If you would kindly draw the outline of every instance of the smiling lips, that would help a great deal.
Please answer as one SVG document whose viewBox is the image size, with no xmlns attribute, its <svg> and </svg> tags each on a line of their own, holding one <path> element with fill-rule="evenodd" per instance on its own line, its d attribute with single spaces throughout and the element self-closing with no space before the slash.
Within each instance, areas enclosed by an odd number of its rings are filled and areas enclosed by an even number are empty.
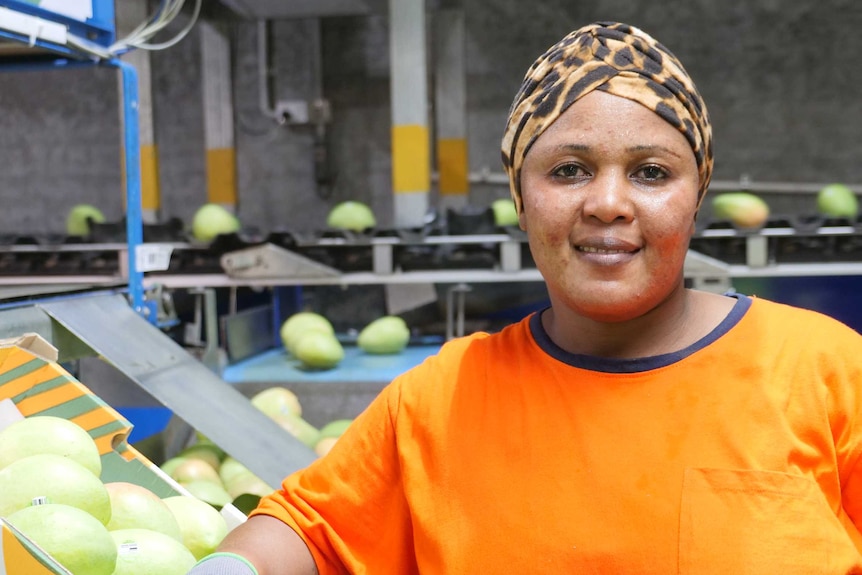
<svg viewBox="0 0 862 575">
<path fill-rule="evenodd" d="M 626 250 L 610 250 L 588 246 L 579 246 L 577 249 L 580 251 L 588 253 L 607 254 L 611 254 L 632 253 Z"/>
<path fill-rule="evenodd" d="M 594 238 L 575 244 L 575 249 L 579 252 L 606 264 L 608 263 L 619 262 L 625 259 L 628 259 L 623 256 L 630 256 L 639 251 L 639 247 L 624 241 L 613 238 Z"/>
<path fill-rule="evenodd" d="M 609 237 L 595 237 L 591 238 L 585 238 L 580 241 L 574 242 L 575 248 L 579 251 L 590 253 L 633 253 L 639 250 L 639 246 L 617 238 Z"/>
</svg>

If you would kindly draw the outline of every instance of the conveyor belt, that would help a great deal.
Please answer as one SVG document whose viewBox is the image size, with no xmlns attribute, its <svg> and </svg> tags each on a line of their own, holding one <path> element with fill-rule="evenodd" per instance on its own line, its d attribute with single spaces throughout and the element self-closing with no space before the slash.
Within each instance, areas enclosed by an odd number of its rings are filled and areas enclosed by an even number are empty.
<svg viewBox="0 0 862 575">
<path fill-rule="evenodd" d="M 345 345 L 345 357 L 337 367 L 327 370 L 311 371 L 302 369 L 281 349 L 272 349 L 227 367 L 223 372 L 223 378 L 249 397 L 269 387 L 278 385 L 288 388 L 296 394 L 302 406 L 303 417 L 312 424 L 319 427 L 335 419 L 355 417 L 364 410 L 393 378 L 417 365 L 439 350 L 440 344 L 412 344 L 400 353 L 392 355 L 367 355 L 354 345 Z"/>
<path fill-rule="evenodd" d="M 183 236 L 181 226 L 176 224 L 156 233 L 149 228 L 144 229 L 144 242 L 171 245 L 172 252 L 167 269 L 150 270 L 149 277 L 218 274 L 226 273 L 239 279 L 305 276 L 316 274 L 298 273 L 293 259 L 284 262 L 287 255 L 329 272 L 316 275 L 407 272 L 492 271 L 516 272 L 535 269 L 524 232 L 513 226 L 497 227 L 491 222 L 456 225 L 456 221 L 420 229 L 372 229 L 362 233 L 331 229 L 305 233 L 280 230 L 271 232 L 243 231 L 220 235 L 206 245 Z M 851 263 L 862 261 L 862 219 L 830 218 L 810 215 L 775 215 L 759 229 L 741 229 L 726 220 L 700 221 L 691 243 L 692 250 L 730 265 L 757 267 L 788 264 Z M 32 276 L 121 275 L 127 246 L 122 240 L 123 224 L 99 224 L 89 237 L 41 237 L 0 235 L 0 279 Z"/>
<path fill-rule="evenodd" d="M 242 394 L 219 377 L 158 329 L 133 311 L 124 297 L 110 294 L 39 303 L 40 308 L 94 351 L 191 426 L 205 435 L 271 485 L 279 485 L 285 475 L 310 463 L 317 457 L 313 452 L 252 406 Z"/>
<path fill-rule="evenodd" d="M 368 355 L 355 346 L 345 346 L 345 357 L 335 368 L 326 370 L 304 370 L 282 349 L 274 349 L 227 367 L 223 371 L 222 377 L 228 383 L 250 382 L 291 383 L 324 384 L 334 382 L 358 383 L 365 382 L 387 383 L 400 374 L 417 365 L 439 350 L 440 345 L 410 345 L 399 354 L 387 355 Z"/>
</svg>

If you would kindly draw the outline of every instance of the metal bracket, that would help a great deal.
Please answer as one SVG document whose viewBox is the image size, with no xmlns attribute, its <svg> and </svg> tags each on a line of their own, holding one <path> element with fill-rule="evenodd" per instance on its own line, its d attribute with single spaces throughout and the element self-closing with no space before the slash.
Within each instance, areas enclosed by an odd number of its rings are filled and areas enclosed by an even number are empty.
<svg viewBox="0 0 862 575">
<path fill-rule="evenodd" d="M 684 270 L 686 278 L 691 279 L 695 288 L 718 293 L 725 293 L 732 288 L 728 264 L 693 250 L 688 250 L 685 261 Z"/>
<path fill-rule="evenodd" d="M 171 327 L 179 323 L 171 292 L 167 291 L 159 284 L 155 284 L 145 290 L 143 305 L 144 309 L 143 315 L 149 320 L 159 327 Z"/>
<path fill-rule="evenodd" d="M 456 337 L 463 337 L 465 329 L 465 294 L 472 289 L 468 284 L 460 283 L 448 289 L 447 293 L 446 314 L 447 318 L 446 325 L 446 340 L 449 341 Z M 453 300 L 457 299 L 457 303 Z"/>
<path fill-rule="evenodd" d="M 186 343 L 193 346 L 204 348 L 199 358 L 202 363 L 216 373 L 220 373 L 226 362 L 225 353 L 219 346 L 216 292 L 214 288 L 196 288 L 189 291 L 195 296 L 194 322 L 186 325 Z"/>
<path fill-rule="evenodd" d="M 340 271 L 270 243 L 260 245 L 223 254 L 220 260 L 221 266 L 229 276 L 239 278 L 310 278 L 333 277 L 341 275 Z"/>
<path fill-rule="evenodd" d="M 521 242 L 513 240 L 505 241 L 500 244 L 500 258 L 502 271 L 509 272 L 514 272 L 521 269 Z"/>
</svg>

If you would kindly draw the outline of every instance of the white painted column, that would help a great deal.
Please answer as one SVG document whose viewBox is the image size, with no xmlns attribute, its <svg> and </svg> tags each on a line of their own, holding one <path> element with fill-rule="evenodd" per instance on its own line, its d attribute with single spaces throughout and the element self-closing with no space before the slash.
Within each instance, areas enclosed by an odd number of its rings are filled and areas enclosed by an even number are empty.
<svg viewBox="0 0 862 575">
<path fill-rule="evenodd" d="M 158 223 L 161 200 L 158 163 L 158 151 L 155 139 L 152 97 L 151 66 L 149 50 L 134 49 L 119 58 L 136 69 L 138 80 L 139 127 L 142 219 L 143 223 Z M 127 36 L 132 30 L 146 20 L 150 15 L 147 0 L 124 0 L 115 4 L 116 37 L 121 38 Z M 122 122 L 122 100 L 119 105 Z"/>
<path fill-rule="evenodd" d="M 203 104 L 206 154 L 207 194 L 208 202 L 219 204 L 234 212 L 238 203 L 231 80 L 231 56 L 229 38 L 226 29 L 218 23 L 200 19 L 199 27 L 202 61 Z"/>
<path fill-rule="evenodd" d="M 428 194 L 430 187 L 430 148 L 428 124 L 428 100 L 425 13 L 425 0 L 389 0 L 392 126 L 392 174 L 395 227 L 402 228 L 418 227 L 422 225 L 428 208 Z"/>
<path fill-rule="evenodd" d="M 464 36 L 465 31 L 463 10 L 441 9 L 434 13 L 435 79 L 435 105 L 436 149 L 440 209 L 464 207 L 468 202 L 469 186 L 469 171 L 467 138 L 466 85 L 466 76 Z"/>
</svg>

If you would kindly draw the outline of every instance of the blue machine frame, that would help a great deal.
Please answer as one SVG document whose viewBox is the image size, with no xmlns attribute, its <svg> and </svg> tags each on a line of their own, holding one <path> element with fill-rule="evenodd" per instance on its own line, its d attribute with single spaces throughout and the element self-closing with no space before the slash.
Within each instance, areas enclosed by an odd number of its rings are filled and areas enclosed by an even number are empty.
<svg viewBox="0 0 862 575">
<path fill-rule="evenodd" d="M 115 40 L 115 13 L 113 0 L 90 0 L 92 7 L 92 17 L 88 18 L 83 21 L 39 7 L 34 1 L 10 0 L 0 0 L 0 5 L 20 13 L 27 14 L 62 24 L 66 26 L 70 33 L 104 47 L 111 45 Z M 9 34 L 11 38 L 28 43 L 28 39 L 24 36 Z M 70 49 L 69 54 L 75 55 Z"/>
<path fill-rule="evenodd" d="M 0 71 L 19 71 L 23 69 L 37 69 L 71 67 L 86 65 L 105 65 L 117 68 L 122 78 L 123 129 L 126 190 L 126 232 L 128 248 L 128 292 L 133 309 L 151 322 L 156 323 L 156 303 L 144 301 L 143 274 L 139 269 L 137 258 L 138 248 L 143 242 L 142 204 L 140 162 L 139 115 L 139 95 L 137 71 L 133 66 L 118 59 L 94 60 L 67 47 L 36 39 L 32 44 L 61 55 L 55 58 L 37 61 L 26 58 L 11 58 L 0 64 Z M 0 0 L 0 6 L 16 11 L 64 24 L 73 33 L 92 42 L 106 46 L 114 42 L 115 36 L 113 0 L 92 0 L 93 16 L 83 22 L 45 10 L 29 2 L 14 0 Z M 30 45 L 30 39 L 18 34 L 0 30 L 0 37 L 6 37 Z M 73 60 L 62 58 L 63 54 L 71 56 Z"/>
</svg>

